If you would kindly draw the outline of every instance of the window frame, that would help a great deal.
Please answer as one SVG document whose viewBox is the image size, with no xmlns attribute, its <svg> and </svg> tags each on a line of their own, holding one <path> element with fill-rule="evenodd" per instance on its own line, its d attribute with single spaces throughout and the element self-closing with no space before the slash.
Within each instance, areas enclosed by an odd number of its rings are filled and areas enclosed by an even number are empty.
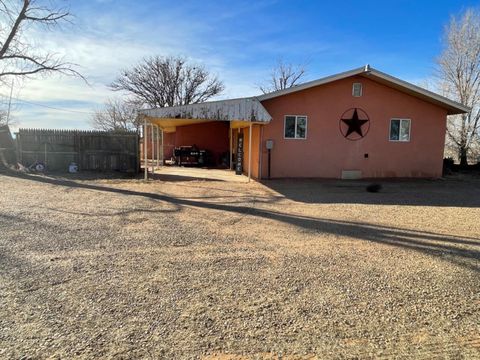
<svg viewBox="0 0 480 360">
<path fill-rule="evenodd" d="M 355 97 L 362 97 L 363 95 L 363 84 L 360 82 L 354 82 L 352 85 L 352 96 Z M 355 86 L 358 85 L 360 86 L 360 93 L 359 95 L 355 95 Z"/>
<path fill-rule="evenodd" d="M 284 125 L 283 138 L 286 140 L 305 140 L 307 139 L 308 127 L 308 116 L 304 115 L 284 115 Z M 286 128 L 286 121 L 287 117 L 295 117 L 295 137 L 286 137 L 286 132 L 285 134 Z M 305 137 L 297 137 L 297 130 L 298 118 L 305 118 Z"/>
<path fill-rule="evenodd" d="M 412 122 L 410 118 L 391 118 L 390 120 L 389 127 L 389 131 L 388 138 L 390 142 L 395 142 L 406 143 L 411 142 L 411 134 L 412 130 L 411 128 Z M 391 138 L 392 128 L 392 120 L 396 120 L 400 121 L 399 126 L 399 136 L 398 140 L 395 140 Z M 401 137 L 401 131 L 402 125 L 401 125 L 403 121 L 407 121 L 409 124 L 408 140 L 402 140 Z"/>
</svg>

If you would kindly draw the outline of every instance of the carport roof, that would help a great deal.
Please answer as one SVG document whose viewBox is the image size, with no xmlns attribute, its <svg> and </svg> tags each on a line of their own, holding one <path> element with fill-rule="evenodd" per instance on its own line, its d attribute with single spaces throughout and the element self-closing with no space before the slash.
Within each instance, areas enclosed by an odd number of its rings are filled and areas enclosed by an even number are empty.
<svg viewBox="0 0 480 360">
<path fill-rule="evenodd" d="M 271 121 L 272 117 L 263 106 L 257 98 L 253 97 L 242 98 L 213 101 L 195 104 L 140 110 L 140 114 L 157 119 L 167 119 L 171 120 L 178 119 L 193 119 L 215 121 L 241 121 L 261 123 L 267 123 Z"/>
</svg>

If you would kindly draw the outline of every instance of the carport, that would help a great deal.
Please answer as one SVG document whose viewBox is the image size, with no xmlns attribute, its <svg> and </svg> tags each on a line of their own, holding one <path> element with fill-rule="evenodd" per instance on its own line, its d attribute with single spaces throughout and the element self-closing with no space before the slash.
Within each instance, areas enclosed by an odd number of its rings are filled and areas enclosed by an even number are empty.
<svg viewBox="0 0 480 360">
<path fill-rule="evenodd" d="M 252 175 L 252 159 L 254 150 L 252 146 L 254 135 L 256 143 L 260 148 L 260 131 L 253 135 L 253 127 L 267 124 L 273 119 L 256 97 L 234 99 L 214 101 L 195 104 L 139 110 L 144 122 L 144 142 L 145 180 L 148 175 L 148 144 L 152 145 L 152 156 L 153 164 L 159 164 L 164 162 L 163 150 L 160 155 L 160 148 L 163 144 L 164 134 L 175 133 L 178 128 L 185 127 L 196 124 L 205 124 L 215 122 L 228 122 L 229 164 L 230 170 L 233 170 L 234 138 L 238 138 L 240 133 L 248 131 L 248 157 L 246 169 L 249 181 Z M 255 155 L 259 158 L 260 152 Z M 219 134 L 222 138 L 224 135 Z"/>
</svg>

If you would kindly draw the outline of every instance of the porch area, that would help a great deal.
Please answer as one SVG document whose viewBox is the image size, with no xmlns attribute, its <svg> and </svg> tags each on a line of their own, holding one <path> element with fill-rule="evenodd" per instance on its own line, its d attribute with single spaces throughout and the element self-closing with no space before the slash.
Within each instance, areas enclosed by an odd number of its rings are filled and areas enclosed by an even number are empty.
<svg viewBox="0 0 480 360">
<path fill-rule="evenodd" d="M 165 177 L 183 176 L 190 177 L 191 174 L 200 179 L 213 177 L 222 181 L 232 181 L 236 175 L 245 175 L 248 181 L 252 178 L 259 178 L 261 165 L 261 136 L 262 126 L 271 122 L 271 117 L 259 101 L 255 98 L 240 98 L 242 99 L 225 100 L 179 106 L 141 110 L 140 113 L 143 117 L 143 140 L 142 147 L 145 179 L 147 179 L 149 170 Z M 190 167 L 184 168 L 173 165 L 185 165 Z M 187 161 L 182 161 L 182 156 L 187 157 Z M 245 181 L 240 176 L 238 181 Z M 194 159 L 188 159 L 189 155 Z"/>
</svg>

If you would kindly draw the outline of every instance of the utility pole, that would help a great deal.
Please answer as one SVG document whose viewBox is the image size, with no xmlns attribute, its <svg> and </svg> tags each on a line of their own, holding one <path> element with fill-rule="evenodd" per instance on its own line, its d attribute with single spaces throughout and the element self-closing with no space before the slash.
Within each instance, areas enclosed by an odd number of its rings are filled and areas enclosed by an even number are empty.
<svg viewBox="0 0 480 360">
<path fill-rule="evenodd" d="M 11 105 L 13 92 L 13 87 L 14 81 L 12 78 L 12 81 L 10 95 L 8 106 L 8 108 L 6 122 L 7 126 L 9 123 L 9 121 L 11 109 Z"/>
</svg>

